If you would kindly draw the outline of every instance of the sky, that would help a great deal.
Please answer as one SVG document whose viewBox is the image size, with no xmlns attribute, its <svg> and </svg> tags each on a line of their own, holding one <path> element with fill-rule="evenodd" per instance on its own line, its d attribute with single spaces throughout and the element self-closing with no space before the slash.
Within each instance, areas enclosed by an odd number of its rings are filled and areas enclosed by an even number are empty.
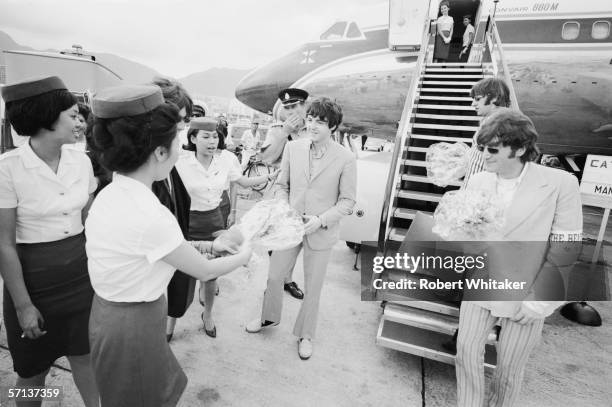
<svg viewBox="0 0 612 407">
<path fill-rule="evenodd" d="M 306 42 L 315 39 L 336 20 L 354 20 L 362 27 L 388 23 L 388 0 L 123 0 L 0 0 L 0 29 L 8 34 L 19 44 L 37 49 L 68 49 L 74 44 L 81 44 L 85 52 L 99 52 L 112 53 L 147 65 L 163 74 L 178 78 L 214 67 L 251 69 L 265 64 Z"/>
</svg>

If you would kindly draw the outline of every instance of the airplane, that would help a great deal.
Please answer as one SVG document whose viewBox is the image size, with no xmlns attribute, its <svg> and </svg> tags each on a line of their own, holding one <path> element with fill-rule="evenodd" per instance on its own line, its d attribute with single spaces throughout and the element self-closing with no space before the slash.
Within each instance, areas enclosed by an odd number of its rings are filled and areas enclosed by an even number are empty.
<svg viewBox="0 0 612 407">
<path fill-rule="evenodd" d="M 452 0 L 450 15 L 455 19 L 454 38 L 459 42 L 463 32 L 462 15 L 475 15 L 476 41 L 482 40 L 490 14 L 494 14 L 520 109 L 533 120 L 540 135 L 539 144 L 542 153 L 564 157 L 588 154 L 612 155 L 612 7 L 608 0 L 581 2 L 566 0 Z M 419 52 L 423 21 L 411 17 L 419 8 L 429 14 L 429 20 L 437 19 L 439 2 L 434 0 L 390 1 L 399 4 L 400 15 L 389 15 L 393 25 L 397 19 L 413 26 L 413 38 L 405 48 L 395 48 L 390 43 L 389 24 L 361 29 L 353 21 L 338 21 L 322 34 L 319 40 L 303 44 L 294 51 L 251 72 L 238 85 L 235 92 L 237 98 L 248 106 L 265 113 L 278 109 L 276 98 L 280 90 L 291 86 L 305 88 L 313 97 L 326 95 L 336 99 L 343 107 L 345 117 L 343 130 L 353 134 L 394 139 Z"/>
</svg>

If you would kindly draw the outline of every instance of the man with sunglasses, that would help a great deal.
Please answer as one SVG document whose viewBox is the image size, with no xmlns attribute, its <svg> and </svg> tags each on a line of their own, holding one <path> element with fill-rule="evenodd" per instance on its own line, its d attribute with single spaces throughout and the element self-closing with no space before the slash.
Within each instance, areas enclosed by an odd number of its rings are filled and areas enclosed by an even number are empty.
<svg viewBox="0 0 612 407">
<path fill-rule="evenodd" d="M 527 254 L 522 258 L 516 258 L 513 264 L 503 263 L 495 265 L 495 273 L 516 276 L 519 270 L 530 291 L 519 295 L 518 301 L 463 301 L 460 311 L 456 361 L 458 406 L 513 406 L 518 397 L 527 359 L 540 339 L 545 318 L 564 302 L 544 300 L 542 288 L 551 283 L 549 270 L 554 270 L 567 287 L 567 276 L 560 271 L 576 262 L 579 252 L 571 241 L 580 241 L 582 230 L 582 206 L 577 179 L 569 173 L 533 163 L 539 154 L 536 144 L 538 135 L 531 120 L 521 112 L 499 107 L 483 124 L 477 136 L 477 149 L 483 156 L 485 171 L 472 175 L 467 185 L 467 190 L 481 189 L 492 193 L 502 202 L 504 213 L 503 242 L 528 242 L 532 246 L 537 242 L 552 242 L 549 249 L 530 260 Z M 497 345 L 497 364 L 487 405 L 485 399 L 483 353 L 488 334 L 496 323 L 502 326 Z M 564 299 L 547 297 L 546 300 Z"/>
<path fill-rule="evenodd" d="M 509 88 L 503 81 L 497 78 L 486 78 L 476 83 L 470 91 L 470 95 L 473 99 L 472 105 L 477 115 L 481 117 L 481 127 L 491 114 L 501 107 L 509 107 L 510 103 Z M 476 149 L 477 144 L 476 140 L 478 132 L 474 136 L 472 148 L 469 152 L 468 166 L 464 180 L 464 188 L 473 174 L 484 171 L 484 161 L 482 157 L 482 153 Z"/>
</svg>

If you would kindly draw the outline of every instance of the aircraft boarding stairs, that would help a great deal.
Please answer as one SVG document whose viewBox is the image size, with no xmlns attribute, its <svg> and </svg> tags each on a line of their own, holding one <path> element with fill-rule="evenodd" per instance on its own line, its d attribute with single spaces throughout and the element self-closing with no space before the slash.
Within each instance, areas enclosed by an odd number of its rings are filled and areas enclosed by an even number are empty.
<svg viewBox="0 0 612 407">
<path fill-rule="evenodd" d="M 444 192 L 458 189 L 462 183 L 456 181 L 444 188 L 436 186 L 428 179 L 425 164 L 426 151 L 431 144 L 442 142 L 463 142 L 471 146 L 473 136 L 479 125 L 479 119 L 471 105 L 472 100 L 469 95 L 471 87 L 484 76 L 482 63 L 423 63 L 414 99 L 406 101 L 413 104 L 410 114 L 410 124 L 399 154 L 393 191 L 389 201 L 387 233 L 383 251 L 385 256 L 393 256 L 403 241 L 407 231 L 417 211 L 432 215 Z M 405 297 L 398 296 L 383 303 L 384 309 L 376 339 L 379 345 L 454 365 L 455 356 L 442 347 L 442 343 L 450 341 L 458 326 L 459 309 L 457 304 L 441 300 L 432 294 L 432 298 L 426 301 L 416 300 L 406 301 Z M 492 368 L 495 364 L 495 349 L 492 344 L 496 336 L 492 333 L 485 355 L 485 365 Z M 391 279 L 406 278 L 406 272 L 387 270 Z"/>
</svg>

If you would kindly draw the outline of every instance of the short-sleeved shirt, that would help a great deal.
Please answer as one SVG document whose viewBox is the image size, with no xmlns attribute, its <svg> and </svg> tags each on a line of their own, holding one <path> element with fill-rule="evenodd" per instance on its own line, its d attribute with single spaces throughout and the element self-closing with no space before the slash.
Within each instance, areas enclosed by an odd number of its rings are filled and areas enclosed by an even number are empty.
<svg viewBox="0 0 612 407">
<path fill-rule="evenodd" d="M 250 129 L 246 129 L 243 133 L 241 140 L 245 150 L 256 150 L 257 148 L 257 144 L 261 142 L 261 137 L 260 132 L 256 131 L 254 136 Z"/>
<path fill-rule="evenodd" d="M 147 186 L 139 181 L 119 174 L 114 174 L 113 181 L 98 194 L 90 210 L 85 229 L 89 272 L 92 285 L 97 295 L 109 301 L 118 302 L 149 302 L 157 300 L 165 291 L 176 269 L 161 259 L 180 246 L 185 240 L 175 217 L 159 200 Z"/>
<path fill-rule="evenodd" d="M 471 42 L 470 39 L 470 34 L 474 35 L 475 31 L 475 29 L 473 25 L 469 24 L 468 25 L 465 30 L 463 36 L 463 47 L 465 47 L 469 46 Z"/>
<path fill-rule="evenodd" d="M 81 233 L 83 229 L 81 210 L 86 206 L 90 195 L 96 190 L 97 182 L 94 176 L 91 162 L 85 153 L 68 146 L 62 147 L 59 165 L 56 174 L 32 149 L 28 142 L 15 149 L 0 156 L 0 208 L 16 208 L 16 243 L 37 243 L 61 240 Z"/>
<path fill-rule="evenodd" d="M 190 209 L 194 211 L 208 211 L 217 208 L 220 204 L 223 191 L 229 188 L 229 183 L 237 180 L 242 177 L 241 167 L 235 155 L 225 150 L 215 153 L 208 169 L 205 168 L 197 159 L 194 154 L 185 155 L 181 156 L 176 166 L 180 176 L 191 198 L 191 205 Z"/>
<path fill-rule="evenodd" d="M 440 31 L 449 31 L 453 28 L 454 22 L 453 18 L 450 16 L 443 16 L 443 15 L 437 18 L 437 24 L 439 27 Z"/>
</svg>

